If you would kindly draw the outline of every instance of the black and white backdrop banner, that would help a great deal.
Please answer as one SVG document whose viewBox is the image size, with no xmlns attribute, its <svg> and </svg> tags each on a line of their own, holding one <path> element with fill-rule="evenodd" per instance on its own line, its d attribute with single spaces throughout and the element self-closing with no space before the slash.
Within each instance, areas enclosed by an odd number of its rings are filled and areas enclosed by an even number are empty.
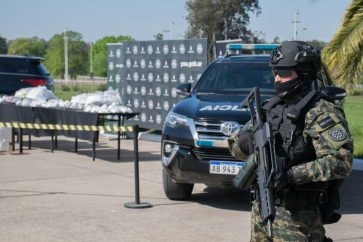
<svg viewBox="0 0 363 242">
<path fill-rule="evenodd" d="M 188 40 L 139 41 L 108 44 L 108 74 L 107 81 L 108 87 L 118 90 L 124 104 L 141 114 L 128 123 L 141 125 L 140 127 L 160 130 L 167 114 L 182 98 L 177 95 L 176 88 L 180 83 L 191 83 L 193 87 L 207 66 L 207 39 L 192 39 Z"/>
</svg>

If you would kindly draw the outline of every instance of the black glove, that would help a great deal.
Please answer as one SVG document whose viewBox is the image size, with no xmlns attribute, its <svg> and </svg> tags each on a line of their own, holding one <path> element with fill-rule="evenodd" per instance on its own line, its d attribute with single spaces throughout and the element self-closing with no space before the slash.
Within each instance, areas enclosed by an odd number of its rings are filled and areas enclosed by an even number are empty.
<svg viewBox="0 0 363 242">
<path fill-rule="evenodd" d="M 282 191 L 290 186 L 293 182 L 293 176 L 291 172 L 292 171 L 285 171 L 277 174 L 275 178 L 274 188 L 277 193 Z"/>
<path fill-rule="evenodd" d="M 247 156 L 248 156 L 253 153 L 253 149 L 252 138 L 251 132 L 248 130 L 246 130 L 238 134 L 238 142 L 237 142 L 239 147 L 243 153 Z"/>
</svg>

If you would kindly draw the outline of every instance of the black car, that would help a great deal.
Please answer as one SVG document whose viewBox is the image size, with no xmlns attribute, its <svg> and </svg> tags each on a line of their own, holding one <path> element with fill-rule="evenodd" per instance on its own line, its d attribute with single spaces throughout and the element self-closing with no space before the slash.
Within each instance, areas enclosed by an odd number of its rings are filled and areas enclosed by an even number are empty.
<svg viewBox="0 0 363 242">
<path fill-rule="evenodd" d="M 28 87 L 45 86 L 50 90 L 54 90 L 54 82 L 45 66 L 42 63 L 43 59 L 39 57 L 18 56 L 4 55 L 0 55 L 0 95 L 3 94 L 10 95 L 14 94 L 17 90 Z"/>
<path fill-rule="evenodd" d="M 255 86 L 259 87 L 262 99 L 266 99 L 275 95 L 274 78 L 269 64 L 270 56 L 266 54 L 255 55 L 231 55 L 218 59 L 209 65 L 192 90 L 190 84 L 181 84 L 178 88 L 178 93 L 187 96 L 170 111 L 163 125 L 161 150 L 162 156 L 164 192 L 168 198 L 177 200 L 188 199 L 191 195 L 194 183 L 203 183 L 211 186 L 228 187 L 232 186 L 232 180 L 244 163 L 235 159 L 230 153 L 228 148 L 227 139 L 232 133 L 239 131 L 250 118 L 249 111 L 240 107 L 240 103 Z M 318 90 L 328 90 L 329 94 L 344 96 L 344 92 L 326 88 L 330 83 L 324 69 L 319 73 Z"/>
</svg>

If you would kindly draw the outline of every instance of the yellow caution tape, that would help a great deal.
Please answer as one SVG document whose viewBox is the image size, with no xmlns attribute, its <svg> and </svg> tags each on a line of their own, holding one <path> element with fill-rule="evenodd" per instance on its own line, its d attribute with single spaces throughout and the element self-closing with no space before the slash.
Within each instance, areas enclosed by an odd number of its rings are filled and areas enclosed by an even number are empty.
<svg viewBox="0 0 363 242">
<path fill-rule="evenodd" d="M 16 122 L 0 122 L 0 127 L 15 128 L 29 129 L 48 130 L 58 130 L 85 131 L 105 131 L 112 132 L 110 131 L 119 132 L 132 132 L 134 131 L 133 126 L 109 126 L 111 125 L 101 126 L 80 125 L 52 124 L 22 123 Z"/>
</svg>

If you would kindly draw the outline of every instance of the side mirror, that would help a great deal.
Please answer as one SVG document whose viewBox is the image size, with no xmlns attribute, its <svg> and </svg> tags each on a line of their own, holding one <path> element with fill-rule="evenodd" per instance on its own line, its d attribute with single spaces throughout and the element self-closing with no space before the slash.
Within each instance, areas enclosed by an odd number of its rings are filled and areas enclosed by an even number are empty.
<svg viewBox="0 0 363 242">
<path fill-rule="evenodd" d="M 323 93 L 327 95 L 327 96 L 331 98 L 335 101 L 339 101 L 343 100 L 346 96 L 347 95 L 345 89 L 338 87 L 331 86 L 327 86 L 323 91 Z"/>
<path fill-rule="evenodd" d="M 176 91 L 179 95 L 184 96 L 188 96 L 190 94 L 191 88 L 191 84 L 189 83 L 183 83 L 185 84 L 181 84 L 177 86 Z"/>
</svg>

